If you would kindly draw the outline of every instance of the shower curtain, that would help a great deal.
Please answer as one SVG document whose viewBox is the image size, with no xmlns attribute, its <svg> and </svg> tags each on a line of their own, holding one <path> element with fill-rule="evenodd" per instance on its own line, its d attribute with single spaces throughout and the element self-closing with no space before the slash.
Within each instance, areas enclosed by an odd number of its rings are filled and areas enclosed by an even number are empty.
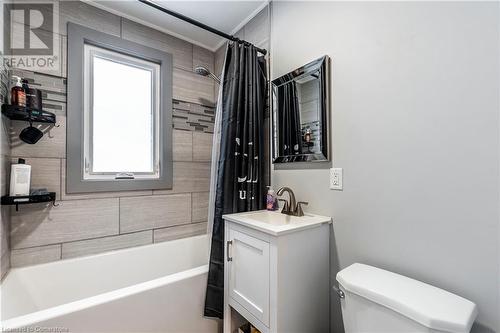
<svg viewBox="0 0 500 333">
<path fill-rule="evenodd" d="M 265 205 L 264 173 L 265 169 L 263 133 L 267 85 L 266 70 L 266 62 L 264 57 L 259 57 L 254 46 L 235 43 L 230 43 L 227 48 L 217 110 L 219 118 L 220 135 L 217 131 L 217 123 L 214 135 L 214 143 L 219 145 L 218 154 L 213 155 L 212 167 L 216 166 L 214 202 L 214 207 L 209 268 L 204 313 L 208 317 L 223 318 L 224 272 L 224 223 L 221 215 L 225 214 L 262 209 Z"/>
<path fill-rule="evenodd" d="M 301 127 L 299 106 L 296 82 L 292 80 L 278 87 L 278 102 L 277 104 L 279 108 L 278 113 L 279 131 L 279 143 L 278 150 L 279 156 L 284 156 L 298 154 L 302 152 L 302 131 Z"/>
<path fill-rule="evenodd" d="M 207 232 L 210 241 L 208 245 L 209 247 L 209 253 L 211 246 L 211 237 L 213 229 L 215 208 L 215 202 L 217 186 L 218 165 L 220 153 L 221 120 L 222 118 L 222 103 L 223 83 L 225 72 L 225 58 L 224 61 L 221 76 L 220 75 L 221 83 L 220 81 L 217 97 L 217 103 L 215 113 L 214 131 L 212 143 L 211 166 L 210 189 L 209 195 L 208 214 Z M 226 42 L 226 49 L 223 55 L 226 55 L 228 45 Z"/>
</svg>

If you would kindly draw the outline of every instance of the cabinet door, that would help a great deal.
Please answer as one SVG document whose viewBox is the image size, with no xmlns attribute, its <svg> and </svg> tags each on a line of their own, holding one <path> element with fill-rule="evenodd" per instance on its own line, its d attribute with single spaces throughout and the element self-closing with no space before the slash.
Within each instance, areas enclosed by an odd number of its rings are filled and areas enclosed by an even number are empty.
<svg viewBox="0 0 500 333">
<path fill-rule="evenodd" d="M 270 264 L 269 243 L 230 228 L 229 235 L 229 256 L 231 260 L 227 262 L 229 271 L 229 297 L 241 305 L 267 326 L 269 325 L 269 306 Z"/>
</svg>

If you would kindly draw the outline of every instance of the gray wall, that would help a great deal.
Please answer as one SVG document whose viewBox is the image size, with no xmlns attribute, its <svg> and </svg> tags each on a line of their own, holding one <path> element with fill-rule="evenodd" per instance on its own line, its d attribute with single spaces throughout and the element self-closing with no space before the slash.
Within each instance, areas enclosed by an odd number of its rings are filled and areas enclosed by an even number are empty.
<svg viewBox="0 0 500 333">
<path fill-rule="evenodd" d="M 11 228 L 10 235 L 11 251 L 10 260 L 13 267 L 35 264 L 168 240 L 198 234 L 206 233 L 211 152 L 215 97 L 213 80 L 192 73 L 196 65 L 203 65 L 214 70 L 214 53 L 187 42 L 77 1 L 59 1 L 60 27 L 57 37 L 61 44 L 61 67 L 49 72 L 34 72 L 12 69 L 14 74 L 27 78 L 31 85 L 42 90 L 44 98 L 44 109 L 56 113 L 60 127 L 54 127 L 35 145 L 27 145 L 18 139 L 19 132 L 27 125 L 23 122 L 13 121 L 10 130 L 10 157 L 13 161 L 22 156 L 32 167 L 32 188 L 44 187 L 57 193 L 57 207 L 41 204 L 21 206 L 18 212 L 11 208 Z M 174 184 L 172 190 L 155 190 L 73 194 L 66 193 L 65 179 L 66 169 L 66 25 L 68 20 L 94 29 L 171 53 L 174 65 L 173 82 L 173 161 Z"/>
<path fill-rule="evenodd" d="M 275 170 L 272 175 L 274 186 L 289 185 L 295 190 L 299 199 L 309 201 L 308 211 L 333 216 L 335 247 L 332 251 L 335 271 L 356 262 L 362 262 L 410 276 L 468 298 L 479 305 L 479 316 L 474 332 L 500 331 L 498 295 L 499 233 L 499 115 L 499 3 L 418 3 L 274 2 L 272 24 L 272 70 L 274 78 L 324 54 L 332 58 L 333 153 L 335 166 L 344 168 L 344 188 L 342 192 L 328 190 L 328 165 L 296 166 L 288 170 Z M 334 305 L 334 331 L 341 332 L 338 314 Z"/>
</svg>

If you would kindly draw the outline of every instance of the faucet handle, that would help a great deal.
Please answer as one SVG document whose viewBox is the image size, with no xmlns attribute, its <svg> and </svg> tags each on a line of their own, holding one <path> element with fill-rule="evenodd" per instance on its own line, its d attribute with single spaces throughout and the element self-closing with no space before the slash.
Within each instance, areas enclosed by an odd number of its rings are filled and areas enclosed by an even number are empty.
<svg viewBox="0 0 500 333">
<path fill-rule="evenodd" d="M 282 201 L 284 203 L 283 207 L 281 211 L 281 213 L 285 214 L 289 214 L 289 209 L 287 200 L 283 199 L 278 199 L 278 201 Z"/>
<path fill-rule="evenodd" d="M 308 205 L 308 202 L 300 201 L 298 202 L 297 203 L 296 212 L 296 216 L 304 216 L 304 213 L 301 205 Z"/>
</svg>

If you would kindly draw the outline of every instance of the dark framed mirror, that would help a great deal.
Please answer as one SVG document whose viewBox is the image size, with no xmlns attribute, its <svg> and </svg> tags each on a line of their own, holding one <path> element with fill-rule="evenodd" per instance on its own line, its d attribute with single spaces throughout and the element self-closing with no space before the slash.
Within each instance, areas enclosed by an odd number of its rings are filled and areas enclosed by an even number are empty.
<svg viewBox="0 0 500 333">
<path fill-rule="evenodd" d="M 328 161 L 330 157 L 329 148 L 329 126 L 330 100 L 329 96 L 330 60 L 329 56 L 324 56 L 272 81 L 273 123 L 273 163 L 306 162 Z"/>
</svg>

